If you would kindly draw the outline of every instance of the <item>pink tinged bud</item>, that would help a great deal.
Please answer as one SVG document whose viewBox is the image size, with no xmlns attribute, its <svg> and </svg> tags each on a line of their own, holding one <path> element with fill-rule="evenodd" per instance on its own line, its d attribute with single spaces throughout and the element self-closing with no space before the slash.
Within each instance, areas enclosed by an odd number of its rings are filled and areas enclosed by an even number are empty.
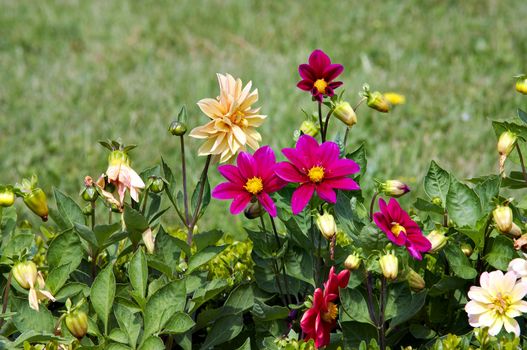
<svg viewBox="0 0 527 350">
<path fill-rule="evenodd" d="M 407 276 L 407 280 L 412 291 L 416 292 L 420 291 L 424 289 L 426 285 L 424 280 L 419 273 L 410 268 L 408 273 Z"/>
<path fill-rule="evenodd" d="M 447 242 L 447 238 L 444 234 L 444 233 L 439 230 L 434 230 L 431 232 L 425 237 L 430 241 L 431 245 L 430 253 L 435 253 L 439 251 L 445 246 Z"/>
<path fill-rule="evenodd" d="M 522 231 L 520 227 L 516 224 L 513 222 L 511 229 L 508 233 L 507 231 L 507 235 L 512 237 L 514 238 L 518 238 L 522 235 Z"/>
<path fill-rule="evenodd" d="M 389 103 L 381 93 L 377 91 L 370 93 L 367 97 L 367 105 L 371 108 L 383 113 L 387 113 L 390 109 L 390 105 Z"/>
<path fill-rule="evenodd" d="M 155 246 L 155 242 L 151 228 L 148 228 L 148 229 L 144 231 L 142 235 L 143 241 L 147 250 L 147 251 L 149 254 L 153 254 L 154 252 Z"/>
<path fill-rule="evenodd" d="M 49 212 L 47 202 L 47 198 L 45 192 L 40 188 L 34 188 L 31 192 L 24 194 L 23 200 L 27 207 L 37 215 L 44 221 L 47 221 Z"/>
<path fill-rule="evenodd" d="M 356 254 L 350 254 L 346 259 L 344 263 L 345 268 L 350 271 L 352 271 L 357 269 L 360 267 L 361 261 L 360 257 Z"/>
<path fill-rule="evenodd" d="M 381 184 L 380 189 L 381 191 L 384 195 L 392 197 L 397 198 L 402 196 L 410 191 L 410 188 L 404 183 L 398 180 L 388 180 Z"/>
<path fill-rule="evenodd" d="M 327 240 L 331 240 L 336 234 L 337 232 L 337 228 L 334 216 L 326 212 L 325 211 L 323 215 L 317 214 L 316 224 L 318 228 L 322 234 Z"/>
<path fill-rule="evenodd" d="M 35 263 L 31 261 L 22 262 L 18 263 L 13 267 L 12 272 L 13 277 L 21 287 L 25 289 L 29 289 L 35 286 L 37 282 L 38 274 L 37 267 Z"/>
<path fill-rule="evenodd" d="M 513 223 L 513 216 L 512 209 L 507 206 L 499 206 L 494 209 L 492 213 L 495 225 L 498 230 L 503 233 L 508 233 L 511 231 Z"/>
<path fill-rule="evenodd" d="M 304 134 L 314 137 L 318 134 L 319 130 L 319 129 L 318 125 L 314 123 L 315 122 L 308 120 L 304 120 L 306 121 L 303 121 L 300 127 L 300 131 Z"/>
<path fill-rule="evenodd" d="M 337 103 L 333 111 L 333 115 L 349 127 L 351 127 L 357 123 L 357 117 L 355 112 L 351 106 L 348 102 L 343 101 Z"/>
<path fill-rule="evenodd" d="M 13 205 L 15 201 L 15 194 L 11 186 L 0 186 L 0 207 L 9 207 Z"/>
<path fill-rule="evenodd" d="M 504 174 L 504 164 L 507 157 L 511 153 L 515 146 L 517 141 L 517 136 L 515 133 L 508 131 L 504 131 L 500 136 L 498 140 L 497 146 L 497 150 L 499 155 L 499 168 L 500 174 Z"/>
<path fill-rule="evenodd" d="M 379 259 L 379 264 L 382 272 L 385 278 L 389 280 L 394 280 L 397 278 L 398 272 L 398 259 L 393 253 L 389 253 L 384 255 Z"/>
</svg>

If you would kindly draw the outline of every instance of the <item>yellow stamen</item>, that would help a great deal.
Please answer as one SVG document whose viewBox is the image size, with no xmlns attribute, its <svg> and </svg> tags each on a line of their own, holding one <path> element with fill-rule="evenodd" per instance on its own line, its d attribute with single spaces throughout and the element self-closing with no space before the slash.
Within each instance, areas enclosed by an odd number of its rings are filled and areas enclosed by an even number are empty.
<svg viewBox="0 0 527 350">
<path fill-rule="evenodd" d="M 330 302 L 328 304 L 328 308 L 327 312 L 323 312 L 321 315 L 322 319 L 327 323 L 332 323 L 337 318 L 338 314 L 338 308 L 334 303 Z"/>
<path fill-rule="evenodd" d="M 259 177 L 253 177 L 249 179 L 248 179 L 245 186 L 244 187 L 248 192 L 254 195 L 256 195 L 263 191 L 263 183 L 261 178 Z"/>
<path fill-rule="evenodd" d="M 401 231 L 406 234 L 406 230 L 405 227 L 404 227 L 398 223 L 392 223 L 391 232 L 397 237 L 398 237 Z"/>
<path fill-rule="evenodd" d="M 504 296 L 503 297 L 501 293 L 498 293 L 496 297 L 494 299 L 492 303 L 494 309 L 498 314 L 503 315 L 506 313 L 509 308 L 511 303 L 510 298 L 508 295 Z"/>
<path fill-rule="evenodd" d="M 308 176 L 311 181 L 317 183 L 322 181 L 325 175 L 324 168 L 320 166 L 315 166 L 311 168 L 310 168 L 308 172 Z"/>
<path fill-rule="evenodd" d="M 324 94 L 326 93 L 326 89 L 328 85 L 328 83 L 323 79 L 319 79 L 315 81 L 314 86 L 318 91 L 319 93 Z"/>
</svg>

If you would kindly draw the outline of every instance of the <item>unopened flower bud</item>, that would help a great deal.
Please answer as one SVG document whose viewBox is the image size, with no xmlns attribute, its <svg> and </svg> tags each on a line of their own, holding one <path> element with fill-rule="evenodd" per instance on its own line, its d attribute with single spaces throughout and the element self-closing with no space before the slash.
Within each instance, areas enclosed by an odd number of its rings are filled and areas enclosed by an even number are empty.
<svg viewBox="0 0 527 350">
<path fill-rule="evenodd" d="M 361 263 L 361 261 L 360 257 L 356 254 L 350 254 L 346 259 L 344 263 L 345 268 L 348 270 L 352 271 L 358 269 Z"/>
<path fill-rule="evenodd" d="M 304 134 L 314 137 L 318 134 L 319 130 L 319 128 L 317 124 L 310 120 L 304 120 L 301 125 L 300 127 L 300 131 Z"/>
<path fill-rule="evenodd" d="M 88 318 L 85 312 L 80 310 L 76 310 L 66 315 L 65 322 L 67 327 L 70 333 L 78 339 L 82 338 L 87 334 L 88 326 Z"/>
<path fill-rule="evenodd" d="M 178 121 L 174 121 L 170 124 L 169 129 L 170 133 L 175 136 L 183 136 L 187 131 L 187 126 L 185 123 Z"/>
<path fill-rule="evenodd" d="M 464 255 L 468 257 L 472 255 L 473 251 L 472 245 L 465 243 L 461 245 L 461 249 L 464 254 Z"/>
<path fill-rule="evenodd" d="M 430 241 L 431 245 L 431 248 L 429 252 L 431 253 L 435 253 L 439 251 L 445 246 L 447 242 L 447 238 L 444 233 L 439 230 L 433 230 L 425 237 Z"/>
<path fill-rule="evenodd" d="M 332 114 L 349 127 L 351 127 L 357 123 L 357 117 L 355 112 L 349 103 L 344 101 L 339 101 L 341 102 L 337 102 L 335 106 Z"/>
<path fill-rule="evenodd" d="M 504 131 L 500 136 L 498 140 L 497 146 L 497 150 L 499 154 L 499 170 L 501 175 L 504 171 L 504 164 L 507 157 L 511 153 L 515 146 L 517 141 L 517 135 L 510 131 Z"/>
<path fill-rule="evenodd" d="M 30 192 L 24 195 L 23 200 L 27 207 L 37 215 L 40 216 L 43 221 L 47 221 L 48 217 L 48 211 L 47 198 L 45 192 L 40 188 L 35 188 Z"/>
<path fill-rule="evenodd" d="M 390 109 L 390 105 L 383 95 L 380 92 L 376 91 L 372 93 L 370 93 L 367 97 L 367 105 L 371 108 L 383 113 L 387 113 Z"/>
<path fill-rule="evenodd" d="M 497 229 L 503 233 L 508 233 L 512 229 L 513 221 L 513 216 L 512 209 L 507 206 L 501 206 L 501 205 L 496 208 L 492 211 L 494 221 Z"/>
<path fill-rule="evenodd" d="M 397 278 L 398 272 L 398 259 L 393 253 L 388 253 L 382 256 L 379 260 L 379 264 L 382 272 L 385 278 L 389 280 L 394 280 Z"/>
<path fill-rule="evenodd" d="M 407 280 L 412 291 L 416 292 L 420 291 L 426 287 L 425 282 L 421 275 L 414 270 L 410 268 L 407 275 Z"/>
<path fill-rule="evenodd" d="M 149 189 L 154 193 L 157 193 L 155 194 L 162 192 L 164 189 L 165 184 L 162 178 L 155 176 L 154 176 L 149 179 L 151 181 Z"/>
<path fill-rule="evenodd" d="M 384 195 L 397 198 L 402 196 L 410 191 L 410 188 L 404 183 L 398 180 L 388 180 L 380 184 L 380 190 Z"/>
<path fill-rule="evenodd" d="M 261 217 L 265 212 L 262 207 L 258 201 L 256 201 L 251 203 L 245 208 L 244 213 L 245 217 L 249 219 L 255 219 Z"/>
<path fill-rule="evenodd" d="M 406 100 L 405 96 L 397 93 L 392 92 L 388 92 L 383 94 L 384 98 L 393 106 L 405 104 Z"/>
<path fill-rule="evenodd" d="M 527 94 L 527 75 L 521 75 L 517 77 L 516 84 L 515 86 L 517 91 L 523 94 Z"/>
<path fill-rule="evenodd" d="M 520 237 L 522 235 L 522 231 L 520 227 L 516 224 L 513 221 L 511 229 L 509 232 L 506 233 L 510 236 L 516 238 Z"/>
<path fill-rule="evenodd" d="M 98 195 L 98 193 L 94 186 L 90 186 L 92 187 L 86 187 L 82 189 L 81 196 L 84 201 L 89 202 L 93 202 L 97 199 Z"/>
<path fill-rule="evenodd" d="M 128 155 L 125 151 L 119 150 L 115 150 L 109 153 L 108 160 L 109 166 L 121 165 L 125 165 L 129 166 L 130 164 L 130 159 Z"/>
<path fill-rule="evenodd" d="M 317 217 L 316 224 L 318 228 L 322 234 L 327 240 L 331 240 L 335 235 L 337 232 L 337 228 L 334 216 L 325 211 L 323 215 L 318 214 Z"/>
<path fill-rule="evenodd" d="M 433 197 L 432 199 L 432 203 L 436 205 L 440 206 L 442 205 L 442 201 L 441 198 L 436 196 L 437 197 Z"/>
<path fill-rule="evenodd" d="M 38 277 L 38 273 L 36 264 L 32 261 L 21 262 L 16 264 L 12 269 L 12 275 L 17 282 L 21 287 L 25 289 L 29 289 L 33 287 L 36 282 Z"/>
<path fill-rule="evenodd" d="M 0 186 L 0 207 L 9 207 L 13 205 L 15 200 L 15 194 L 12 187 L 10 186 Z"/>
</svg>

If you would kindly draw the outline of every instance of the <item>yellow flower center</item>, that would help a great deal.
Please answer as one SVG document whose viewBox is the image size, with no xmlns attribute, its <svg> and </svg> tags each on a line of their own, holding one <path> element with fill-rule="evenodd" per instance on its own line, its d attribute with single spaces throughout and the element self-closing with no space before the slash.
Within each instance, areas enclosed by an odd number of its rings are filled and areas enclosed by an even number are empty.
<svg viewBox="0 0 527 350">
<path fill-rule="evenodd" d="M 328 83 L 323 79 L 319 79 L 315 81 L 314 86 L 318 91 L 319 93 L 324 94 L 325 94 Z"/>
<path fill-rule="evenodd" d="M 322 181 L 325 175 L 324 168 L 320 166 L 315 166 L 311 168 L 310 168 L 307 175 L 311 181 L 317 183 Z"/>
<path fill-rule="evenodd" d="M 263 183 L 261 178 L 259 177 L 253 177 L 249 179 L 248 179 L 245 186 L 244 187 L 248 192 L 254 195 L 256 195 L 260 193 L 263 189 Z"/>
<path fill-rule="evenodd" d="M 394 222 L 393 224 L 392 222 L 391 232 L 397 237 L 398 237 L 401 231 L 406 234 L 406 230 L 403 226 L 398 223 Z"/>
<path fill-rule="evenodd" d="M 321 316 L 324 322 L 325 321 L 327 323 L 332 323 L 337 318 L 338 314 L 338 308 L 334 303 L 330 302 L 328 304 L 328 309 L 327 311 L 322 313 Z"/>
<path fill-rule="evenodd" d="M 504 296 L 500 293 L 499 292 L 492 302 L 493 306 L 492 305 L 493 308 L 498 314 L 503 315 L 506 313 L 509 308 L 511 303 L 510 296 L 506 295 Z"/>
</svg>

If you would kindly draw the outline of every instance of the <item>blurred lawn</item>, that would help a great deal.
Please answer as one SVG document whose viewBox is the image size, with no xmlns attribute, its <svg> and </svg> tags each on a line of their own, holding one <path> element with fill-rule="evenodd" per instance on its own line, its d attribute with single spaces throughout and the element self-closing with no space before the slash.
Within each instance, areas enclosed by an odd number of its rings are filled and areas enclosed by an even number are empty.
<svg viewBox="0 0 527 350">
<path fill-rule="evenodd" d="M 359 110 L 359 122 L 351 134 L 351 148 L 366 140 L 368 147 L 370 176 L 401 178 L 417 189 L 431 158 L 463 177 L 496 172 L 495 140 L 488 118 L 511 118 L 522 99 L 513 89 L 513 75 L 527 71 L 527 2 L 521 1 L 302 1 L 39 1 L 0 0 L 0 183 L 10 183 L 34 172 L 39 174 L 42 186 L 49 190 L 53 184 L 74 194 L 79 190 L 84 175 L 97 176 L 105 170 L 107 152 L 95 142 L 100 139 L 121 137 L 125 143 L 137 143 L 140 147 L 132 153 L 135 168 L 142 169 L 157 163 L 161 153 L 173 166 L 179 158 L 176 140 L 167 133 L 167 126 L 182 104 L 189 106 L 191 127 L 207 121 L 195 104 L 197 100 L 218 95 L 215 72 L 229 72 L 259 87 L 261 110 L 270 117 L 261 129 L 265 142 L 277 148 L 291 144 L 291 135 L 302 119 L 301 108 L 310 109 L 314 106 L 307 95 L 296 88 L 298 63 L 303 63 L 314 48 L 322 48 L 336 61 L 346 66 L 343 78 L 349 99 L 355 101 L 363 83 L 368 82 L 374 89 L 396 91 L 406 94 L 407 104 L 390 115 L 382 115 L 366 109 Z M 209 210 L 215 214 L 207 225 L 227 212 L 224 205 L 214 201 Z M 192 157 L 190 166 L 198 173 L 198 161 Z M 218 225 L 232 229 L 232 223 L 224 220 Z M 192 142 L 191 151 L 199 145 Z"/>
</svg>

